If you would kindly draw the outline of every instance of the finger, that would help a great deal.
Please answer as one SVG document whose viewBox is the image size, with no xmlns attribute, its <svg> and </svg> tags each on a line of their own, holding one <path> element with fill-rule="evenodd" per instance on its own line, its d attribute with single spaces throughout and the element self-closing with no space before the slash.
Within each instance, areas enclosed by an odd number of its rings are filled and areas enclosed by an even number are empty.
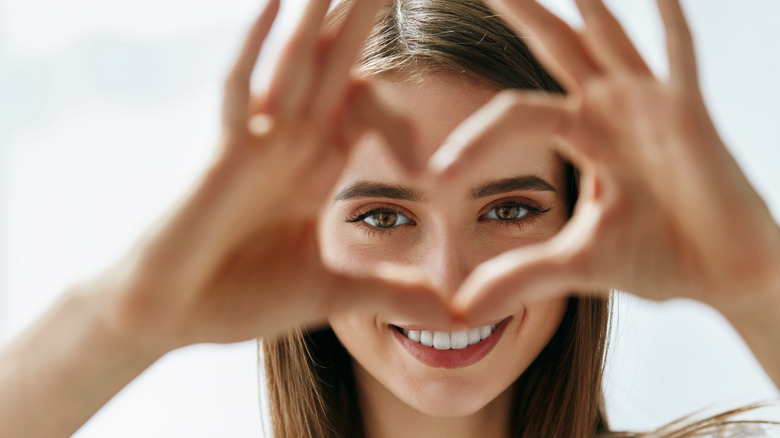
<svg viewBox="0 0 780 438">
<path fill-rule="evenodd" d="M 347 104 L 342 121 L 341 133 L 345 147 L 350 148 L 369 131 L 375 131 L 384 137 L 393 153 L 403 168 L 412 174 L 416 174 L 422 171 L 424 167 L 424 160 L 421 154 L 421 148 L 417 147 L 416 139 L 411 124 L 399 109 L 392 107 L 381 97 L 376 88 L 365 82 L 353 82 L 350 93 L 352 97 L 347 100 Z"/>
<path fill-rule="evenodd" d="M 229 129 L 245 129 L 251 96 L 250 86 L 251 76 L 264 42 L 279 11 L 280 0 L 269 0 L 261 13 L 250 29 L 241 49 L 239 55 L 226 80 L 222 114 L 224 126 Z"/>
<path fill-rule="evenodd" d="M 507 139 L 511 139 L 511 143 L 543 143 L 552 140 L 567 129 L 569 114 L 563 98 L 547 94 L 512 91 L 505 91 L 498 95 L 463 122 L 450 134 L 442 147 L 436 151 L 429 161 L 430 170 L 444 179 L 453 178 L 469 168 L 475 168 L 477 163 L 484 157 L 488 157 L 493 150 L 506 147 Z"/>
<path fill-rule="evenodd" d="M 567 296 L 577 289 L 577 276 L 564 255 L 554 251 L 550 242 L 520 248 L 503 254 L 480 265 L 465 281 L 453 299 L 452 306 L 454 313 L 467 324 L 476 324 L 505 317 L 508 309 L 518 309 L 531 302 Z"/>
<path fill-rule="evenodd" d="M 384 265 L 379 268 L 373 277 L 356 278 L 335 273 L 331 283 L 332 301 L 329 310 L 331 314 L 358 309 L 373 312 L 380 312 L 384 315 L 393 315 L 394 319 L 407 319 L 415 321 L 424 321 L 434 327 L 441 328 L 452 327 L 454 320 L 447 301 L 430 286 L 423 276 L 410 269 L 398 266 Z"/>
<path fill-rule="evenodd" d="M 506 14 L 509 22 L 514 25 L 523 33 L 534 38 L 526 40 L 536 54 L 553 75 L 562 82 L 569 91 L 581 89 L 584 82 L 601 73 L 600 69 L 589 53 L 578 33 L 571 28 L 567 23 L 545 8 L 534 0 L 491 0 L 489 1 Z"/>
<path fill-rule="evenodd" d="M 356 61 L 367 36 L 375 23 L 375 18 L 379 9 L 385 2 L 381 0 L 356 0 L 352 5 L 348 14 L 329 45 L 325 68 L 317 84 L 317 91 L 313 99 L 312 116 L 321 117 L 325 116 L 342 96 L 350 80 L 349 74 L 350 70 Z"/>
<path fill-rule="evenodd" d="M 311 81 L 318 75 L 316 59 L 322 25 L 330 4 L 330 0 L 310 0 L 300 21 L 285 46 L 269 83 L 268 94 L 263 103 L 262 112 L 268 112 L 278 118 L 288 118 L 300 112 L 310 88 Z"/>
<path fill-rule="evenodd" d="M 678 84 L 687 88 L 698 83 L 698 73 L 694 45 L 691 33 L 679 0 L 658 0 L 658 5 L 665 25 L 670 69 L 670 81 Z"/>
<path fill-rule="evenodd" d="M 584 35 L 586 44 L 593 56 L 604 68 L 632 72 L 638 74 L 647 75 L 651 73 L 644 60 L 636 49 L 618 21 L 601 0 L 575 0 L 586 25 Z"/>
</svg>

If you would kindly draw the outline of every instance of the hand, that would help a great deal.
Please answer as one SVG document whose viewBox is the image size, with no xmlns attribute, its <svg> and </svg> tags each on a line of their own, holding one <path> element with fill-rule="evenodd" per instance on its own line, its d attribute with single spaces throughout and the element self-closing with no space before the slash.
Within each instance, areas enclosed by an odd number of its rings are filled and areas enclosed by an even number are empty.
<svg viewBox="0 0 780 438">
<path fill-rule="evenodd" d="M 443 301 L 426 288 L 409 282 L 402 284 L 377 277 L 353 278 L 331 272 L 321 264 L 314 233 L 317 216 L 342 168 L 351 145 L 367 130 L 376 130 L 386 138 L 402 163 L 411 168 L 416 161 L 408 122 L 380 102 L 369 84 L 352 78 L 349 73 L 381 2 L 376 0 L 356 1 L 341 25 L 334 30 L 324 29 L 323 20 L 330 2 L 311 1 L 282 54 L 266 93 L 253 96 L 250 91 L 250 78 L 264 40 L 274 22 L 280 1 L 271 0 L 251 29 L 226 82 L 219 155 L 193 191 L 175 211 L 145 237 L 125 259 L 97 279 L 94 289 L 109 289 L 103 309 L 109 326 L 138 342 L 165 351 L 195 342 L 229 342 L 276 334 L 294 326 L 324 323 L 328 314 L 355 307 L 377 307 L 435 321 L 449 316 Z"/>
<path fill-rule="evenodd" d="M 469 164 L 510 135 L 519 141 L 554 143 L 580 170 L 580 197 L 572 218 L 560 233 L 547 242 L 513 250 L 481 265 L 465 282 L 455 298 L 455 306 L 472 321 L 484 321 L 505 313 L 505 305 L 516 306 L 525 301 L 572 293 L 608 294 L 610 287 L 655 300 L 679 297 L 697 299 L 723 310 L 739 312 L 770 300 L 777 302 L 780 284 L 780 233 L 768 210 L 735 163 L 714 128 L 700 94 L 692 40 L 678 0 L 658 0 L 667 32 L 670 73 L 668 79 L 655 78 L 620 26 L 600 0 L 577 0 L 586 27 L 578 32 L 534 1 L 490 0 L 496 9 L 527 36 L 536 55 L 569 92 L 566 96 L 511 91 L 503 93 L 459 127 L 430 163 L 444 179 L 467 173 Z"/>
</svg>

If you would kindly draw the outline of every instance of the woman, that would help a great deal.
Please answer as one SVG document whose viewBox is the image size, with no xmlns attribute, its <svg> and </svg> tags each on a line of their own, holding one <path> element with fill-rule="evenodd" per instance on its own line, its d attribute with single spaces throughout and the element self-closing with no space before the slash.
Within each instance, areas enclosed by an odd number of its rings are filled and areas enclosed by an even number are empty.
<svg viewBox="0 0 780 438">
<path fill-rule="evenodd" d="M 699 299 L 719 309 L 740 331 L 777 384 L 780 374 L 775 346 L 780 246 L 777 225 L 728 155 L 701 104 L 690 42 L 679 5 L 673 0 L 660 1 L 670 39 L 671 78 L 656 80 L 600 1 L 579 1 L 588 30 L 581 36 L 533 2 L 495 1 L 498 10 L 533 39 L 537 53 L 567 94 L 539 68 L 517 41 L 476 2 L 444 2 L 439 18 L 449 15 L 481 37 L 488 28 L 500 39 L 448 42 L 473 54 L 469 46 L 513 40 L 505 69 L 492 68 L 493 56 L 469 63 L 417 44 L 410 34 L 392 35 L 394 29 L 411 32 L 416 2 L 396 2 L 383 16 L 387 29 L 373 33 L 356 77 L 348 73 L 383 2 L 365 0 L 342 6 L 323 27 L 328 2 L 310 2 L 275 71 L 266 94 L 250 96 L 249 77 L 279 3 L 272 1 L 255 24 L 226 83 L 221 152 L 192 193 L 113 268 L 75 288 L 36 325 L 3 351 L 1 418 L 4 435 L 56 436 L 72 432 L 125 384 L 167 351 L 196 342 L 230 342 L 259 336 L 270 341 L 264 343 L 277 431 L 280 436 L 327 436 L 332 430 L 346 435 L 587 436 L 606 431 L 599 390 L 606 318 L 606 290 L 617 288 L 655 299 L 679 296 Z M 300 326 L 313 330 L 327 323 L 334 330 L 312 331 L 310 337 L 286 334 Z M 497 91 L 507 87 L 552 91 L 558 94 Z M 50 421 L 35 423 L 31 414 L 50 411 Z M 432 34 L 447 36 L 451 24 Z M 502 71 L 522 72 L 507 80 Z M 744 230 L 737 240 L 727 231 Z M 391 48 L 419 51 L 393 54 Z M 565 163 L 576 163 L 577 175 Z"/>
</svg>

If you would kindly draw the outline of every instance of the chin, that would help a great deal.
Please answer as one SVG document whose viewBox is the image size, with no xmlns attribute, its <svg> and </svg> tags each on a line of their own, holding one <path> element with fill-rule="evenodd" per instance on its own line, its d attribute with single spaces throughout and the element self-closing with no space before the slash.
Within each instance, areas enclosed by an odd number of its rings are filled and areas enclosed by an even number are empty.
<svg viewBox="0 0 780 438">
<path fill-rule="evenodd" d="M 475 387 L 474 382 L 463 382 L 456 379 L 442 379 L 442 381 L 425 384 L 423 388 L 408 394 L 395 394 L 413 409 L 428 416 L 439 418 L 457 418 L 470 416 L 484 409 L 500 396 L 508 391 L 487 393 L 484 388 Z"/>
<path fill-rule="evenodd" d="M 411 367 L 399 367 L 400 371 L 389 373 L 371 373 L 358 361 L 353 358 L 358 379 L 362 384 L 362 391 L 371 391 L 374 405 L 406 415 L 418 413 L 428 417 L 444 419 L 465 418 L 486 410 L 494 410 L 500 406 L 507 407 L 511 405 L 514 383 L 519 376 L 521 370 L 500 373 L 495 370 L 473 369 L 448 370 L 442 369 L 432 369 L 422 370 Z"/>
</svg>

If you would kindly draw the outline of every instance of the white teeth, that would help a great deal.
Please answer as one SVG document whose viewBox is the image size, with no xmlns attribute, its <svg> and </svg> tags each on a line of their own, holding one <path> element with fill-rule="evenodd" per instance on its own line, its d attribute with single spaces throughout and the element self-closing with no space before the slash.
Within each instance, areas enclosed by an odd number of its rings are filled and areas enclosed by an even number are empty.
<svg viewBox="0 0 780 438">
<path fill-rule="evenodd" d="M 468 330 L 468 341 L 469 345 L 472 345 L 477 343 L 481 341 L 480 330 L 479 328 L 473 328 L 475 329 Z"/>
<path fill-rule="evenodd" d="M 479 328 L 480 332 L 480 338 L 483 340 L 489 336 L 491 334 L 492 330 L 490 326 L 483 326 Z"/>
<path fill-rule="evenodd" d="M 446 332 L 440 332 L 436 331 L 438 332 L 434 332 L 433 340 L 433 344 L 434 348 L 443 350 L 450 349 L 451 344 L 450 339 L 450 334 Z"/>
<path fill-rule="evenodd" d="M 411 340 L 426 346 L 442 350 L 451 349 L 462 349 L 475 344 L 488 337 L 497 328 L 498 324 L 493 324 L 468 330 L 450 333 L 438 331 L 436 332 L 424 330 L 415 330 L 401 329 L 402 333 Z"/>
<path fill-rule="evenodd" d="M 429 347 L 433 346 L 433 341 L 434 339 L 433 332 L 429 331 L 421 331 L 420 342 L 421 344 Z"/>
<path fill-rule="evenodd" d="M 451 334 L 450 337 L 451 349 L 461 349 L 466 347 L 469 345 L 468 338 L 468 331 L 460 331 Z"/>
</svg>

